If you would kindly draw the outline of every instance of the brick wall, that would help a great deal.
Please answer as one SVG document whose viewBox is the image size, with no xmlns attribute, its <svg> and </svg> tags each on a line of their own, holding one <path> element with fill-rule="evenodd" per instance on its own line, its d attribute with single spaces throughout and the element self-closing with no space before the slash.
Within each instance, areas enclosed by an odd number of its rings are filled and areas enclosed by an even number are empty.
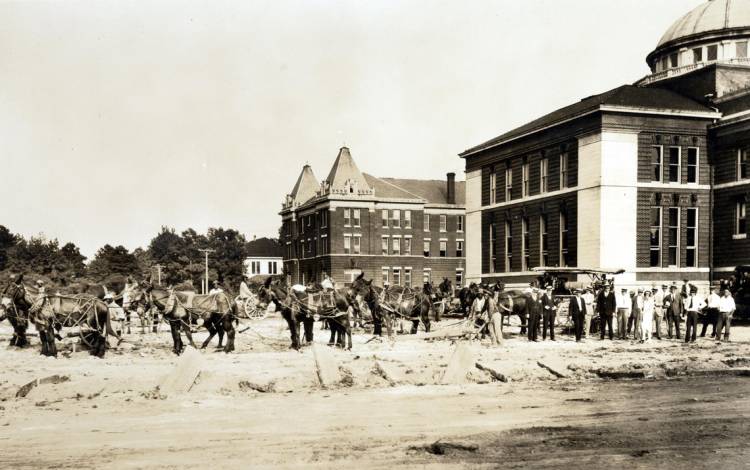
<svg viewBox="0 0 750 470">
<path fill-rule="evenodd" d="M 750 184 L 719 190 L 714 191 L 714 267 L 734 267 L 738 265 L 750 264 L 750 239 L 735 240 L 733 236 L 735 229 L 736 206 L 738 200 L 745 199 L 750 206 Z"/>
<path fill-rule="evenodd" d="M 699 149 L 699 160 L 698 183 L 704 185 L 710 184 L 710 165 L 708 155 L 707 140 L 706 136 L 684 135 L 669 133 L 641 132 L 638 137 L 638 181 L 643 182 L 652 182 L 652 154 L 654 146 L 663 146 L 662 173 L 662 182 L 668 182 L 668 169 L 669 147 L 681 147 L 681 183 L 687 183 L 688 168 L 687 163 L 688 148 L 695 147 Z"/>
</svg>

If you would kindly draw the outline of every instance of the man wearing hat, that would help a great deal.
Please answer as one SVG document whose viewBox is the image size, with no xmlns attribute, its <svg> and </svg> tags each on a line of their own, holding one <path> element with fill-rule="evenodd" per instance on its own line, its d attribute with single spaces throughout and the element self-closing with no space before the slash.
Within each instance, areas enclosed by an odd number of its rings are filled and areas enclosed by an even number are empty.
<svg viewBox="0 0 750 470">
<path fill-rule="evenodd" d="M 643 319 L 642 315 L 644 304 L 644 288 L 638 288 L 636 293 L 632 298 L 631 312 L 628 323 L 628 336 L 632 330 L 634 340 L 640 340 L 642 336 L 642 332 L 641 328 Z"/>
<path fill-rule="evenodd" d="M 526 312 L 528 320 L 528 330 L 527 332 L 529 341 L 538 341 L 539 322 L 543 309 L 543 305 L 537 288 L 533 288 L 526 300 Z"/>
<path fill-rule="evenodd" d="M 581 297 L 582 297 L 585 303 L 586 308 L 582 333 L 583 337 L 588 337 L 589 333 L 591 330 L 591 325 L 592 319 L 594 315 L 595 303 L 595 297 L 593 291 L 593 289 L 589 287 L 590 288 L 586 288 Z"/>
<path fill-rule="evenodd" d="M 608 326 L 609 332 L 609 339 L 613 341 L 613 316 L 616 310 L 616 299 L 612 287 L 607 283 L 597 297 L 597 308 L 600 318 L 600 336 L 601 340 L 604 340 L 606 331 Z"/>
<path fill-rule="evenodd" d="M 662 319 L 663 319 L 665 310 L 664 305 L 664 301 L 665 297 L 668 293 L 668 285 L 662 285 L 660 289 L 655 287 L 652 289 L 654 305 L 654 319 L 653 332 L 655 337 L 660 340 L 661 338 L 660 332 Z"/>
<path fill-rule="evenodd" d="M 694 286 L 690 286 L 690 292 L 688 298 L 684 300 L 684 308 L 687 313 L 686 329 L 685 334 L 685 342 L 695 342 L 698 323 L 698 318 L 701 311 L 706 305 L 702 298 L 697 295 L 698 289 Z"/>
<path fill-rule="evenodd" d="M 223 290 L 218 280 L 214 280 L 212 286 L 213 284 L 213 287 L 209 292 L 210 295 L 221 293 L 223 292 Z"/>
<path fill-rule="evenodd" d="M 573 320 L 576 342 L 580 342 L 583 335 L 586 313 L 587 315 L 587 305 L 581 294 L 582 294 L 581 289 L 574 289 L 574 297 L 570 299 L 569 310 L 570 315 Z"/>
<path fill-rule="evenodd" d="M 703 318 L 703 324 L 700 336 L 705 337 L 709 323 L 712 325 L 712 330 L 711 337 L 715 337 L 721 298 L 718 293 L 718 286 L 713 286 L 707 300 L 707 307 L 706 314 Z"/>
<path fill-rule="evenodd" d="M 666 311 L 666 318 L 668 329 L 668 336 L 671 340 L 673 336 L 673 328 L 677 339 L 680 340 L 680 326 L 681 318 L 684 313 L 684 306 L 681 295 L 678 293 L 676 285 L 671 285 L 669 294 L 666 295 L 664 301 L 664 307 Z"/>
<path fill-rule="evenodd" d="M 553 297 L 553 287 L 551 284 L 546 286 L 545 294 L 542 296 L 543 314 L 543 323 L 542 332 L 543 340 L 546 340 L 548 327 L 549 329 L 551 341 L 555 341 L 554 330 L 557 307 L 554 302 Z"/>
<path fill-rule="evenodd" d="M 632 307 L 632 300 L 627 288 L 622 288 L 620 292 L 616 297 L 617 319 L 617 329 L 618 339 L 623 340 L 627 340 L 627 323 Z"/>
</svg>

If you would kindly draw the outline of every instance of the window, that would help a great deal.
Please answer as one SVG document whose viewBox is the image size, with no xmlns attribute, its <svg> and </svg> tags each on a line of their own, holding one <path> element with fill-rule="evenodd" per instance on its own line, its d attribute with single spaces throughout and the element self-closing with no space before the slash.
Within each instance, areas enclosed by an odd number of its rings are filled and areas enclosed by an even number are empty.
<svg viewBox="0 0 750 470">
<path fill-rule="evenodd" d="M 447 228 L 447 216 L 445 215 L 440 215 L 439 218 L 440 228 L 440 232 L 446 232 Z"/>
<path fill-rule="evenodd" d="M 740 41 L 736 43 L 736 57 L 739 58 L 747 58 L 748 54 L 748 42 L 746 41 Z"/>
<path fill-rule="evenodd" d="M 569 250 L 568 237 L 568 224 L 567 215 L 565 212 L 561 211 L 559 215 L 560 230 L 559 245 L 559 251 L 560 267 L 568 267 L 568 254 Z"/>
<path fill-rule="evenodd" d="M 251 274 L 257 274 L 255 262 L 251 262 Z"/>
<path fill-rule="evenodd" d="M 568 153 L 566 152 L 560 155 L 560 189 L 564 189 L 568 187 Z"/>
<path fill-rule="evenodd" d="M 328 223 L 328 212 L 329 211 L 325 210 L 320 213 L 321 221 L 321 228 L 326 228 Z"/>
<path fill-rule="evenodd" d="M 348 227 L 351 226 L 351 210 L 347 208 L 348 209 L 344 209 L 344 226 Z"/>
<path fill-rule="evenodd" d="M 700 47 L 699 48 L 695 48 L 691 51 L 693 51 L 693 62 L 697 64 L 703 61 L 703 49 L 704 48 Z"/>
<path fill-rule="evenodd" d="M 400 247 L 401 243 L 401 239 L 399 238 L 393 238 L 392 241 L 392 254 L 395 255 L 400 255 L 401 253 Z"/>
<path fill-rule="evenodd" d="M 392 224 L 394 228 L 400 228 L 400 210 L 393 210 L 392 213 Z"/>
<path fill-rule="evenodd" d="M 440 250 L 439 255 L 440 253 L 440 257 L 447 257 L 447 241 L 440 241 L 439 246 Z"/>
<path fill-rule="evenodd" d="M 412 250 L 411 245 L 412 247 L 412 239 L 410 238 L 405 238 L 404 241 L 404 254 L 407 255 L 411 255 Z"/>
<path fill-rule="evenodd" d="M 407 210 L 408 211 L 404 211 L 404 228 L 408 229 L 412 229 L 411 216 L 411 211 Z"/>
<path fill-rule="evenodd" d="M 353 238 L 354 243 L 353 248 L 353 253 L 356 254 L 360 254 L 361 246 L 361 236 L 355 235 Z"/>
<path fill-rule="evenodd" d="M 653 146 L 652 149 L 652 172 L 651 181 L 656 182 L 662 182 L 663 149 L 663 146 Z"/>
<path fill-rule="evenodd" d="M 489 226 L 489 232 L 488 236 L 489 238 L 488 242 L 489 248 L 489 272 L 494 273 L 496 269 L 496 247 L 495 240 L 496 234 L 495 225 L 491 223 Z"/>
<path fill-rule="evenodd" d="M 668 58 L 667 56 L 663 56 L 661 60 L 661 70 L 667 70 L 668 68 Z"/>
<path fill-rule="evenodd" d="M 424 214 L 424 231 L 428 232 L 430 229 L 430 214 Z"/>
<path fill-rule="evenodd" d="M 382 216 L 382 227 L 384 228 L 388 228 L 389 226 L 388 220 L 389 220 L 388 214 L 388 210 L 386 209 L 385 209 L 381 211 Z"/>
<path fill-rule="evenodd" d="M 351 254 L 351 236 L 344 236 L 344 253 L 347 254 Z"/>
<path fill-rule="evenodd" d="M 384 266 L 381 270 L 382 276 L 382 285 L 384 286 L 389 283 L 389 268 L 385 267 Z"/>
<path fill-rule="evenodd" d="M 404 286 L 410 288 L 412 287 L 412 269 L 410 268 L 405 268 L 404 271 Z"/>
<path fill-rule="evenodd" d="M 457 215 L 457 232 L 463 232 L 464 228 L 464 217 L 463 215 L 459 215 L 458 217 Z"/>
<path fill-rule="evenodd" d="M 718 45 L 711 45 L 707 47 L 707 60 L 709 61 L 713 61 L 717 60 L 718 56 Z"/>
<path fill-rule="evenodd" d="M 460 240 L 459 239 L 456 243 L 456 257 L 463 257 L 464 245 L 464 241 Z"/>
<path fill-rule="evenodd" d="M 512 196 L 513 178 L 512 168 L 508 167 L 505 171 L 505 200 L 508 201 L 512 200 Z"/>
<path fill-rule="evenodd" d="M 497 175 L 494 170 L 495 169 L 490 169 L 491 173 L 490 174 L 490 198 L 489 203 L 494 205 L 497 201 Z"/>
<path fill-rule="evenodd" d="M 510 221 L 506 221 L 505 224 L 505 272 L 510 272 L 512 265 L 512 226 Z"/>
<path fill-rule="evenodd" d="M 539 217 L 540 229 L 540 266 L 549 266 L 548 238 L 547 227 L 547 216 L 543 214 Z"/>
<path fill-rule="evenodd" d="M 426 284 L 431 282 L 431 269 L 427 268 L 426 267 L 423 271 L 423 284 Z"/>
<path fill-rule="evenodd" d="M 737 177 L 738 180 L 746 179 L 750 177 L 750 152 L 746 149 L 738 151 Z"/>
<path fill-rule="evenodd" d="M 529 163 L 524 163 L 522 166 L 522 197 L 526 197 L 529 196 Z"/>
<path fill-rule="evenodd" d="M 387 236 L 383 236 L 382 239 L 382 254 L 384 255 L 388 255 L 389 251 L 388 241 L 388 237 Z"/>
<path fill-rule="evenodd" d="M 524 217 L 522 219 L 522 271 L 528 271 L 530 268 L 530 246 L 529 223 L 528 218 Z"/>
<path fill-rule="evenodd" d="M 352 283 L 362 272 L 360 269 L 347 269 L 349 270 L 344 270 L 344 281 L 346 286 L 350 286 Z"/>
<path fill-rule="evenodd" d="M 423 253 L 424 257 L 430 257 L 430 240 L 424 240 L 423 245 Z"/>
<path fill-rule="evenodd" d="M 661 249 L 662 217 L 662 211 L 661 207 L 652 207 L 650 214 L 650 267 L 661 267 Z"/>
<path fill-rule="evenodd" d="M 686 236 L 686 254 L 685 267 L 697 267 L 697 240 L 698 236 L 697 229 L 697 224 L 698 208 L 688 208 L 687 211 Z"/>
<path fill-rule="evenodd" d="M 273 270 L 272 266 L 273 264 L 273 263 L 269 261 L 267 264 L 268 272 L 270 274 L 272 274 Z"/>
<path fill-rule="evenodd" d="M 463 270 L 457 268 L 456 273 L 456 288 L 460 289 L 461 288 L 463 287 Z"/>
<path fill-rule="evenodd" d="M 678 54 L 676 53 L 672 53 L 674 54 L 670 54 L 669 59 L 670 63 L 670 67 L 673 68 L 678 67 Z"/>
<path fill-rule="evenodd" d="M 312 226 L 312 215 L 307 217 L 307 226 L 310 227 Z"/>
<path fill-rule="evenodd" d="M 680 220 L 679 213 L 679 208 L 673 207 L 669 207 L 668 212 L 668 266 L 673 267 L 679 266 L 679 224 Z"/>
<path fill-rule="evenodd" d="M 669 174 L 668 183 L 680 183 L 680 147 L 669 147 L 669 161 L 668 176 Z"/>
<path fill-rule="evenodd" d="M 353 226 L 355 227 L 359 227 L 361 226 L 360 215 L 360 209 L 353 209 Z"/>
<path fill-rule="evenodd" d="M 687 149 L 687 183 L 698 183 L 698 148 L 692 147 Z"/>
<path fill-rule="evenodd" d="M 736 235 L 747 235 L 747 206 L 746 202 L 742 201 L 738 201 L 736 209 L 736 216 L 735 231 Z"/>
<path fill-rule="evenodd" d="M 401 272 L 400 268 L 393 268 L 393 284 L 399 286 L 401 285 Z"/>
<path fill-rule="evenodd" d="M 548 161 L 547 157 L 540 160 L 540 193 L 544 193 L 548 191 Z"/>
</svg>

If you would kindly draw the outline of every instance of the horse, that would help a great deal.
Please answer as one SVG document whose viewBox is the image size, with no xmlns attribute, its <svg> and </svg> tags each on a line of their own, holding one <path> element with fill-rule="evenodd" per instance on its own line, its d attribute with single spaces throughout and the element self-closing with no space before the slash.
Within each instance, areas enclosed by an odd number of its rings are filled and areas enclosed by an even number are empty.
<svg viewBox="0 0 750 470">
<path fill-rule="evenodd" d="M 526 308 L 528 297 L 528 295 L 520 291 L 510 290 L 512 291 L 497 291 L 495 295 L 495 302 L 497 307 L 500 311 L 502 319 L 502 324 L 505 324 L 505 318 L 509 319 L 512 315 L 516 315 L 520 318 L 521 324 L 521 329 L 520 334 L 526 334 L 527 324 L 527 313 Z"/>
<path fill-rule="evenodd" d="M 4 317 L 6 317 L 13 327 L 14 332 L 9 345 L 21 348 L 28 345 L 28 341 L 26 337 L 26 331 L 28 327 L 28 315 L 33 303 L 28 297 L 24 285 L 19 282 L 10 282 L 2 292 L 2 296 L 8 299 L 8 302 L 3 303 Z"/>
<path fill-rule="evenodd" d="M 30 317 L 39 333 L 42 341 L 42 354 L 56 357 L 57 351 L 54 338 L 62 339 L 55 331 L 59 332 L 64 328 L 79 327 L 79 334 L 83 343 L 89 347 L 91 354 L 101 358 L 105 355 L 107 344 L 106 335 L 110 334 L 121 340 L 120 336 L 112 329 L 110 310 L 107 304 L 98 298 L 86 294 L 68 295 L 54 294 L 56 295 L 46 295 L 37 301 L 32 308 Z"/>
<path fill-rule="evenodd" d="M 471 283 L 470 285 L 461 289 L 458 294 L 461 309 L 464 315 L 468 315 L 470 309 L 474 301 L 478 294 L 478 287 L 476 283 Z"/>
<path fill-rule="evenodd" d="M 201 349 L 205 349 L 217 332 L 221 331 L 227 333 L 227 342 L 224 348 L 225 354 L 235 350 L 234 341 L 235 337 L 234 320 L 237 314 L 237 306 L 226 293 L 222 293 L 206 295 L 197 295 L 192 292 L 176 291 L 147 284 L 145 290 L 149 297 L 149 302 L 157 308 L 169 324 L 173 341 L 173 352 L 178 355 L 184 350 L 180 329 L 184 332 L 191 346 L 197 348 L 193 340 L 190 325 L 193 319 L 201 319 L 209 332 L 209 337 L 203 342 Z"/>
<path fill-rule="evenodd" d="M 374 325 L 373 333 L 378 336 L 382 336 L 382 325 L 385 323 L 388 336 L 393 337 L 393 323 L 394 319 L 391 311 L 382 307 L 381 302 L 384 291 L 383 289 L 372 285 L 372 280 L 365 280 L 363 275 L 359 275 L 352 283 L 352 289 L 355 296 L 360 298 L 364 301 L 371 313 Z"/>
<path fill-rule="evenodd" d="M 398 315 L 404 318 L 408 318 L 412 321 L 411 334 L 417 334 L 420 319 L 424 325 L 426 331 L 430 332 L 430 313 L 433 309 L 432 299 L 433 295 L 432 291 L 432 287 L 430 283 L 425 283 L 422 291 L 416 291 L 408 287 L 396 286 L 389 286 L 384 292 L 384 303 L 394 311 Z"/>
</svg>

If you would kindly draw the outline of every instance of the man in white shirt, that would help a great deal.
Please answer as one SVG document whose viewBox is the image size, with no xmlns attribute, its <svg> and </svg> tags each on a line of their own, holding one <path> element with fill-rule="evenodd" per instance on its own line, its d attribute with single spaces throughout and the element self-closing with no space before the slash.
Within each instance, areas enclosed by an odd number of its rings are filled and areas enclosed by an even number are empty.
<svg viewBox="0 0 750 470">
<path fill-rule="evenodd" d="M 223 290 L 220 285 L 220 283 L 216 280 L 214 281 L 213 282 L 213 288 L 209 291 L 209 295 L 211 295 L 218 294 L 223 292 Z"/>
<path fill-rule="evenodd" d="M 668 292 L 668 285 L 662 285 L 660 289 L 656 288 L 652 289 L 653 293 L 654 309 L 654 319 L 653 330 L 654 336 L 661 341 L 660 331 L 662 319 L 664 318 L 664 299 Z"/>
<path fill-rule="evenodd" d="M 618 339 L 625 340 L 627 339 L 627 323 L 631 310 L 632 304 L 632 300 L 630 295 L 628 289 L 622 288 L 620 294 L 616 296 L 617 326 L 618 324 Z"/>
<path fill-rule="evenodd" d="M 714 286 L 711 290 L 711 293 L 707 300 L 708 305 L 705 316 L 703 318 L 703 324 L 700 336 L 705 337 L 708 325 L 712 324 L 712 330 L 711 337 L 715 337 L 719 311 L 719 305 L 721 298 L 718 293 L 718 287 Z"/>
<path fill-rule="evenodd" d="M 719 313 L 716 330 L 716 340 L 721 341 L 722 330 L 726 329 L 724 333 L 724 341 L 729 342 L 730 327 L 733 314 L 736 309 L 735 302 L 728 288 L 726 289 L 723 296 L 721 297 L 719 305 Z"/>
<path fill-rule="evenodd" d="M 695 342 L 699 315 L 701 311 L 706 305 L 702 298 L 697 295 L 697 289 L 695 286 L 691 286 L 688 298 L 684 300 L 684 308 L 687 316 L 686 325 L 685 342 Z"/>
<path fill-rule="evenodd" d="M 582 296 L 585 304 L 585 314 L 583 326 L 582 336 L 587 337 L 590 331 L 591 323 L 592 319 L 594 315 L 594 311 L 595 297 L 591 288 L 587 288 Z"/>
</svg>

